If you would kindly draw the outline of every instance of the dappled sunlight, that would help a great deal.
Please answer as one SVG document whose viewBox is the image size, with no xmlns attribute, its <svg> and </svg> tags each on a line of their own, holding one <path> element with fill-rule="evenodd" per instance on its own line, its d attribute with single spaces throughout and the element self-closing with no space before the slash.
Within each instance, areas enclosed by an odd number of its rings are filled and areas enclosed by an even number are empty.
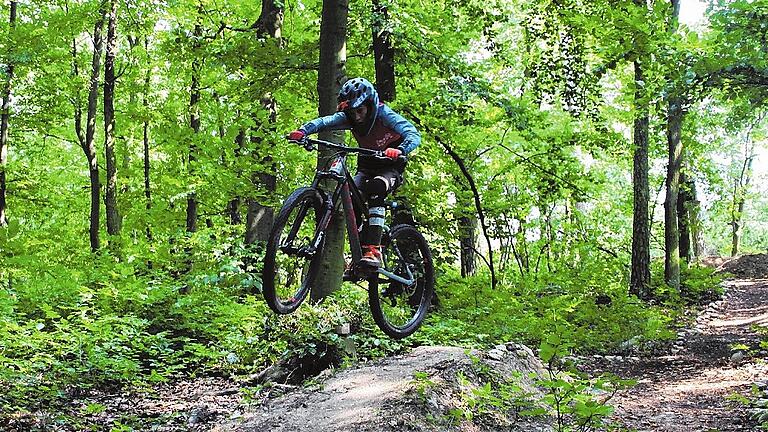
<svg viewBox="0 0 768 432">
<path fill-rule="evenodd" d="M 734 327 L 738 327 L 756 325 L 768 325 L 768 313 L 763 313 L 757 316 L 739 317 L 732 317 L 728 319 L 713 319 L 709 325 L 714 328 Z"/>
</svg>

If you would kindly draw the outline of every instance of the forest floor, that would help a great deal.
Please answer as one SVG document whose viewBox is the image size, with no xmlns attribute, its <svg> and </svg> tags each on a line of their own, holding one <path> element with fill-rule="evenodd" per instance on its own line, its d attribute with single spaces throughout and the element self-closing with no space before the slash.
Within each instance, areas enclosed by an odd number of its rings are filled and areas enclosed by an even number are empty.
<svg viewBox="0 0 768 432">
<path fill-rule="evenodd" d="M 467 353 L 462 347 L 420 347 L 406 354 L 342 369 L 329 369 L 303 386 L 279 385 L 257 386 L 221 376 L 159 384 L 152 389 L 132 392 L 95 392 L 82 397 L 72 405 L 72 415 L 82 423 L 63 426 L 51 414 L 37 413 L 34 430 L 131 430 L 167 432 L 190 431 L 310 431 L 314 432 L 417 431 L 521 431 L 532 432 L 553 430 L 548 421 L 519 417 L 515 419 L 476 416 L 470 419 L 447 415 L 466 405 L 467 387 L 481 388 L 488 379 L 477 371 L 490 370 L 507 377 L 516 372 L 546 374 L 535 353 L 522 345 L 508 343 L 484 352 Z M 612 419 L 625 430 L 670 432 L 709 431 L 732 432 L 758 430 L 755 421 L 749 419 L 749 411 L 734 395 L 749 396 L 753 384 L 768 382 L 767 352 L 759 348 L 760 337 L 754 332 L 754 325 L 768 326 L 768 255 L 743 256 L 737 260 L 710 260 L 706 263 L 736 275 L 727 282 L 724 298 L 708 306 L 696 317 L 692 326 L 681 330 L 675 342 L 657 348 L 653 353 L 586 357 L 579 359 L 579 367 L 591 374 L 606 372 L 637 380 L 637 385 L 617 394 L 610 402 L 616 409 Z M 529 383 L 522 387 L 536 398 L 538 389 Z M 93 413 L 89 407 L 104 407 Z"/>
<path fill-rule="evenodd" d="M 738 395 L 749 396 L 753 385 L 757 383 L 764 389 L 768 381 L 768 352 L 759 347 L 760 338 L 754 331 L 754 325 L 768 326 L 768 255 L 748 255 L 735 260 L 711 259 L 704 263 L 735 275 L 725 283 L 726 291 L 722 299 L 710 305 L 697 316 L 693 326 L 682 330 L 675 344 L 655 356 L 633 357 L 605 356 L 594 358 L 588 368 L 593 371 L 606 371 L 637 380 L 637 385 L 617 395 L 610 403 L 616 408 L 614 419 L 631 430 L 663 432 L 716 431 L 723 432 L 754 431 L 758 429 L 754 421 L 749 419 L 749 409 L 739 402 Z"/>
</svg>

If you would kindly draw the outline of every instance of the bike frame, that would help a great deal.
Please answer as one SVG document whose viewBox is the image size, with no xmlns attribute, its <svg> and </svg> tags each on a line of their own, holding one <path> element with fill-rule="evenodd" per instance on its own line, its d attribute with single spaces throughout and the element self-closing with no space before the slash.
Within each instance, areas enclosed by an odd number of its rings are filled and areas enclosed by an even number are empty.
<svg viewBox="0 0 768 432">
<path fill-rule="evenodd" d="M 362 257 L 362 251 L 359 234 L 359 228 L 355 214 L 355 203 L 360 210 L 363 217 L 367 209 L 362 197 L 346 167 L 346 154 L 338 154 L 332 161 L 328 170 L 318 170 L 315 174 L 312 184 L 313 188 L 320 190 L 320 181 L 327 179 L 336 181 L 336 186 L 329 199 L 325 199 L 325 208 L 318 225 L 319 229 L 314 243 L 315 247 L 319 246 L 322 236 L 330 225 L 336 204 L 341 200 L 346 222 L 348 240 L 350 245 L 353 261 L 358 262 Z"/>
<path fill-rule="evenodd" d="M 326 231 L 332 220 L 335 206 L 341 199 L 347 230 L 347 236 L 352 256 L 353 263 L 358 263 L 362 258 L 362 251 L 355 209 L 359 208 L 362 219 L 367 216 L 367 206 L 360 192 L 356 186 L 346 166 L 346 155 L 351 152 L 378 155 L 382 153 L 374 150 L 359 148 L 353 148 L 333 143 L 308 138 L 301 142 L 309 151 L 312 145 L 318 145 L 333 149 L 340 150 L 333 158 L 327 170 L 317 170 L 311 185 L 315 190 L 321 190 L 320 183 L 324 180 L 331 180 L 337 183 L 331 196 L 325 196 L 324 208 L 309 253 L 316 253 L 324 238 Z M 382 268 L 377 268 L 377 273 L 397 282 L 410 286 L 417 281 L 410 269 L 406 266 L 407 279 Z M 293 226 L 289 238 L 291 239 L 295 236 L 299 226 Z M 300 215 L 304 215 L 307 209 L 300 209 Z M 401 251 L 395 249 L 399 256 Z M 397 257 L 402 260 L 402 256 Z"/>
</svg>

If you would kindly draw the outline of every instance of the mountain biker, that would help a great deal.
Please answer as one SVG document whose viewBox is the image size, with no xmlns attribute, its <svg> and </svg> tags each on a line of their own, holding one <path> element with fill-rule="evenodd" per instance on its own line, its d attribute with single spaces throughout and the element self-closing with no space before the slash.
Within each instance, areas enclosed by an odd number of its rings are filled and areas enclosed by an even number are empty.
<svg viewBox="0 0 768 432">
<path fill-rule="evenodd" d="M 357 171 L 354 177 L 354 182 L 368 203 L 368 226 L 364 229 L 361 240 L 363 251 L 362 264 L 380 268 L 382 261 L 380 246 L 384 222 L 385 210 L 384 206 L 386 196 L 402 183 L 402 177 L 406 163 L 405 158 L 399 157 L 407 155 L 420 145 L 421 138 L 419 133 L 411 123 L 379 100 L 378 93 L 370 82 L 363 78 L 355 78 L 346 82 L 339 91 L 337 113 L 315 119 L 306 123 L 288 135 L 289 140 L 302 140 L 306 135 L 329 130 L 350 130 L 360 147 L 370 149 L 383 151 L 386 158 L 364 155 L 359 155 Z"/>
</svg>

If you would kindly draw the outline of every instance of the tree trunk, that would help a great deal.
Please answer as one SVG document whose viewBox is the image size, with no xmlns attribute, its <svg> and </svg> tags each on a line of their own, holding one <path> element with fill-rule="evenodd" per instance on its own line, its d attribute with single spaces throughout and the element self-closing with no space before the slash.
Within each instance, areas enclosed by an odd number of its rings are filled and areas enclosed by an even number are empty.
<svg viewBox="0 0 768 432">
<path fill-rule="evenodd" d="M 460 242 L 460 250 L 461 272 L 462 277 L 467 277 L 472 275 L 476 272 L 475 253 L 476 234 L 477 224 L 477 219 L 473 216 L 462 216 L 459 220 Z"/>
<path fill-rule="evenodd" d="M 100 68 L 103 42 L 102 34 L 106 11 L 100 8 L 99 15 L 94 27 L 93 40 L 93 53 L 91 73 L 89 83 L 89 89 L 85 140 L 81 145 L 88 161 L 91 196 L 90 221 L 90 241 L 91 249 L 94 253 L 100 248 L 99 229 L 100 205 L 100 190 L 99 169 L 95 144 L 95 126 L 98 101 Z"/>
<path fill-rule="evenodd" d="M 144 184 L 144 193 L 146 201 L 147 219 L 149 221 L 149 215 L 152 205 L 150 174 L 150 153 L 149 130 L 149 121 L 146 116 L 143 122 L 143 162 Z M 148 98 L 150 89 L 151 75 L 152 73 L 151 66 L 148 66 L 144 80 L 144 87 L 142 105 L 146 113 L 149 108 Z M 152 242 L 152 232 L 150 224 L 147 221 L 146 232 L 147 240 Z M 149 45 L 147 36 L 144 40 L 145 51 L 149 52 L 148 47 Z"/>
<path fill-rule="evenodd" d="M 238 196 L 231 199 L 227 206 L 227 212 L 229 216 L 229 223 L 232 225 L 238 225 L 242 223 L 242 216 L 240 212 L 241 201 L 243 200 Z M 238 159 L 242 157 L 244 153 L 246 134 L 245 128 L 241 128 L 235 140 L 236 145 L 235 152 L 235 158 Z M 248 244 L 248 233 L 246 229 L 246 244 Z M 238 176 L 242 175 L 242 170 L 237 170 Z"/>
<path fill-rule="evenodd" d="M 0 115 L 0 228 L 8 225 L 6 196 L 7 192 L 6 169 L 8 153 L 9 137 L 10 102 L 11 86 L 14 73 L 14 65 L 11 47 L 15 46 L 12 40 L 14 33 L 16 23 L 17 7 L 17 1 L 11 1 L 10 6 L 9 19 L 8 50 L 6 58 L 6 76 L 2 91 L 2 111 Z"/>
<path fill-rule="evenodd" d="M 338 92 L 345 78 L 346 50 L 346 34 L 349 4 L 347 0 L 324 0 L 320 33 L 320 52 L 318 77 L 319 115 L 323 116 L 333 114 L 336 110 Z M 341 210 L 337 208 L 327 232 L 319 274 L 310 298 L 315 301 L 323 298 L 340 287 L 344 264 L 343 256 L 345 223 Z M 324 149 L 318 154 L 317 167 L 325 167 L 335 152 Z M 338 143 L 343 141 L 343 133 L 328 131 L 320 134 L 320 138 Z"/>
<path fill-rule="evenodd" d="M 105 202 L 107 231 L 109 235 L 117 235 L 120 231 L 120 218 L 117 206 L 117 170 L 115 152 L 115 131 L 114 92 L 116 79 L 114 66 L 117 38 L 116 31 L 117 9 L 117 0 L 111 0 L 108 22 L 107 38 L 105 59 L 104 94 L 105 151 L 107 182 L 106 180 Z"/>
<path fill-rule="evenodd" d="M 633 197 L 633 224 L 630 293 L 644 300 L 650 299 L 650 234 L 649 205 L 650 197 L 648 173 L 649 169 L 648 152 L 649 118 L 643 69 L 640 61 L 636 60 L 634 64 L 635 86 L 634 105 L 635 109 L 634 130 Z"/>
<path fill-rule="evenodd" d="M 247 199 L 248 207 L 246 218 L 246 231 L 245 244 L 252 244 L 258 242 L 266 242 L 270 233 L 274 217 L 274 209 L 269 206 L 263 205 L 254 199 Z M 268 173 L 256 173 L 254 183 L 258 184 L 271 194 L 276 190 L 276 175 Z"/>
<path fill-rule="evenodd" d="M 668 162 L 666 184 L 666 196 L 664 205 L 665 213 L 665 282 L 671 287 L 679 290 L 680 282 L 680 260 L 678 216 L 677 212 L 682 154 L 682 146 L 680 137 L 683 117 L 680 98 L 672 97 L 669 101 L 667 120 Z"/>
<path fill-rule="evenodd" d="M 744 206 L 744 199 L 739 195 L 742 195 L 739 179 L 734 179 L 733 200 L 731 225 L 732 227 L 732 239 L 731 256 L 734 257 L 738 255 L 741 237 L 740 235 L 741 229 L 741 218 Z"/>
<path fill-rule="evenodd" d="M 491 288 L 495 290 L 497 283 L 494 260 L 493 247 L 490 235 L 488 231 L 488 225 L 485 218 L 485 213 L 482 206 L 480 194 L 475 182 L 464 162 L 457 153 L 442 140 L 439 135 L 434 134 L 434 139 L 443 146 L 446 151 L 459 168 L 469 185 L 472 192 L 476 210 L 482 232 L 486 240 L 486 244 L 488 249 L 488 259 L 485 261 L 489 269 L 491 276 Z"/>
<path fill-rule="evenodd" d="M 387 29 L 387 25 L 389 20 L 387 6 L 381 4 L 381 0 L 373 0 L 373 46 L 375 65 L 376 85 L 381 101 L 388 102 L 395 100 L 396 95 L 395 74 L 394 51 L 391 41 L 391 34 Z"/>
<path fill-rule="evenodd" d="M 755 157 L 755 144 L 751 137 L 753 127 L 761 122 L 765 115 L 761 115 L 756 123 L 751 125 L 746 135 L 744 150 L 744 159 L 739 177 L 734 179 L 733 203 L 731 212 L 732 240 L 731 256 L 736 256 L 739 252 L 741 237 L 742 220 L 746 197 L 745 196 L 751 181 L 753 161 Z"/>
<path fill-rule="evenodd" d="M 677 211 L 683 148 L 681 141 L 681 131 L 683 118 L 682 101 L 680 97 L 674 94 L 668 98 L 667 126 L 668 160 L 666 183 L 666 194 L 664 206 L 665 214 L 665 281 L 671 288 L 680 289 L 680 259 L 678 218 Z M 679 0 L 672 0 L 672 14 L 669 29 L 670 33 L 677 31 L 680 6 Z"/>
<path fill-rule="evenodd" d="M 691 179 L 689 182 L 689 186 L 688 190 L 690 194 L 689 207 L 688 206 L 689 223 L 690 237 L 692 245 L 692 254 L 697 260 L 703 255 L 703 248 L 701 230 L 700 207 L 695 181 Z"/>
<path fill-rule="evenodd" d="M 246 221 L 246 230 L 245 243 L 250 244 L 257 242 L 265 243 L 268 239 L 274 219 L 274 209 L 268 204 L 263 204 L 253 197 L 247 200 L 248 205 Z M 261 168 L 259 172 L 253 173 L 252 180 L 254 187 L 261 187 L 266 196 L 267 203 L 275 195 L 276 186 L 275 164 L 271 157 L 262 155 L 268 151 L 264 150 L 261 156 L 253 155 L 259 159 Z M 277 108 L 276 101 L 269 94 L 262 98 L 262 107 L 269 112 L 269 124 L 264 127 L 273 128 L 277 117 Z M 266 138 L 260 138 L 256 147 L 265 150 L 270 144 Z M 263 134 L 268 136 L 273 134 Z M 251 139 L 256 143 L 256 139 Z"/>
<path fill-rule="evenodd" d="M 253 198 L 248 198 L 247 205 L 245 243 L 250 244 L 257 242 L 267 242 L 274 218 L 274 209 L 268 204 L 264 204 Z M 262 10 L 256 26 L 257 34 L 259 38 L 276 40 L 280 45 L 282 23 L 284 14 L 284 3 L 273 0 L 262 0 Z M 271 158 L 261 156 L 261 166 L 269 168 L 253 174 L 253 181 L 255 185 L 260 185 L 270 199 L 276 191 L 276 179 L 274 163 Z M 268 113 L 269 123 L 267 127 L 274 128 L 277 118 L 277 103 L 272 94 L 268 93 L 261 96 L 261 105 Z M 262 140 L 260 148 L 267 148 L 271 143 Z"/>
<path fill-rule="evenodd" d="M 195 25 L 193 33 L 195 40 L 193 44 L 192 56 L 193 56 L 192 64 L 190 92 L 190 126 L 196 138 L 199 134 L 201 125 L 199 104 L 201 95 L 200 82 L 199 83 L 202 66 L 199 50 L 203 31 L 201 21 L 203 16 L 202 3 L 198 8 L 198 21 Z M 198 204 L 195 191 L 189 191 L 186 210 L 186 228 L 187 232 L 197 232 Z M 197 148 L 194 142 L 190 145 L 188 158 L 189 162 L 189 166 L 188 171 L 191 178 L 194 174 L 194 166 L 196 159 Z"/>
<path fill-rule="evenodd" d="M 495 289 L 498 281 L 496 276 L 494 255 L 491 238 L 488 230 L 489 226 L 486 221 L 485 214 L 482 206 L 481 197 L 475 181 L 461 156 L 446 143 L 436 131 L 432 130 L 425 125 L 418 116 L 406 109 L 406 112 L 414 121 L 418 127 L 423 128 L 441 145 L 458 167 L 471 190 L 476 212 L 481 230 L 486 241 L 486 245 L 488 249 L 488 257 L 487 259 L 481 255 L 480 256 L 488 267 L 491 275 L 491 288 Z"/>
<path fill-rule="evenodd" d="M 680 182 L 682 186 L 680 189 L 677 204 L 678 225 L 679 233 L 679 242 L 680 258 L 690 263 L 691 257 L 690 216 L 689 209 L 691 205 L 690 183 L 684 172 L 681 172 Z"/>
</svg>

